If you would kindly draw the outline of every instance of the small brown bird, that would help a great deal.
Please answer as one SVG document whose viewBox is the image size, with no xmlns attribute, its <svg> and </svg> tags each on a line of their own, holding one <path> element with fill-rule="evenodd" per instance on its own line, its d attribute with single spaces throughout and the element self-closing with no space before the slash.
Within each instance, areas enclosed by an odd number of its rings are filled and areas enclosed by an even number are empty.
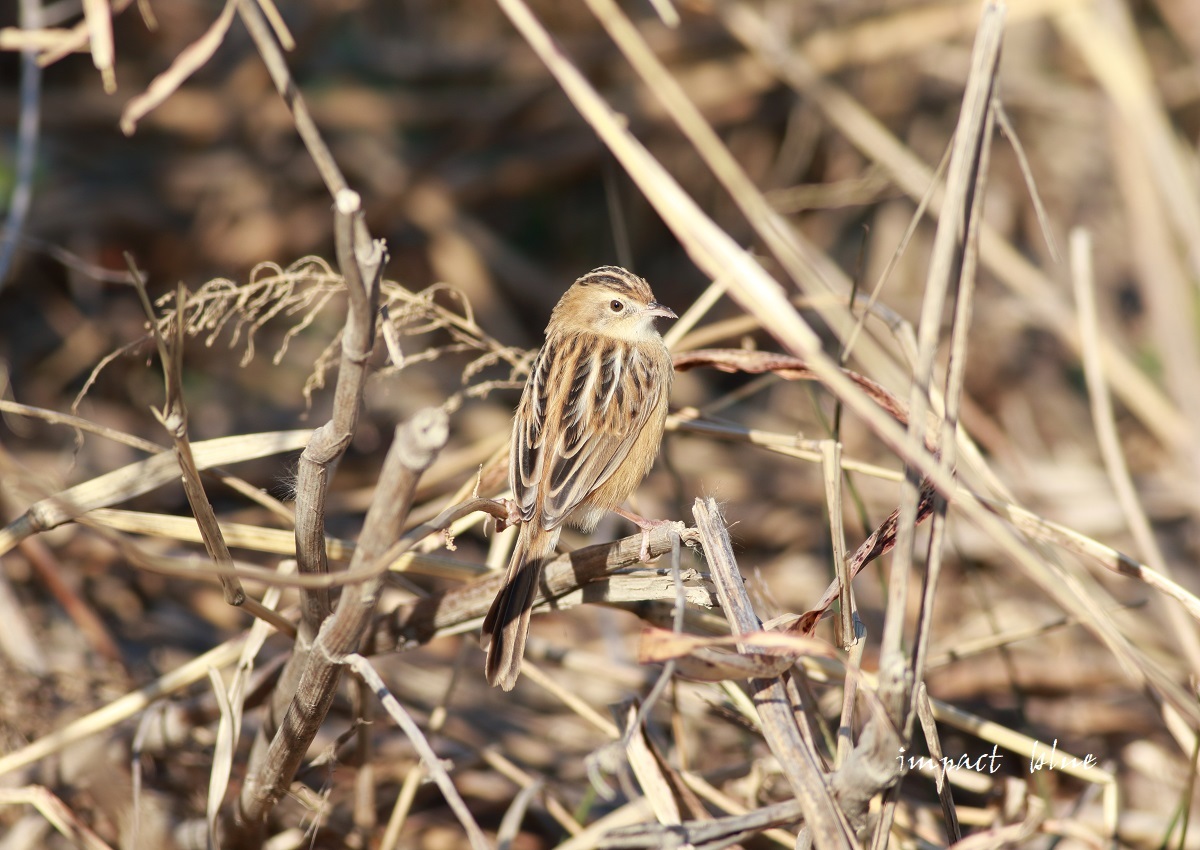
<svg viewBox="0 0 1200 850">
<path fill-rule="evenodd" d="M 487 650 L 486 673 L 489 683 L 511 691 L 519 675 L 530 617 L 545 561 L 553 555 L 564 521 L 589 532 L 606 512 L 618 509 L 651 468 L 662 437 L 673 370 L 671 356 L 653 323 L 656 318 L 676 318 L 676 314 L 656 301 L 647 281 L 617 266 L 601 266 L 578 279 L 564 294 L 552 312 L 544 345 L 533 364 L 514 418 L 509 477 L 522 524 L 502 588 L 484 620 L 482 632 Z M 653 523 L 641 521 L 643 531 Z"/>
</svg>

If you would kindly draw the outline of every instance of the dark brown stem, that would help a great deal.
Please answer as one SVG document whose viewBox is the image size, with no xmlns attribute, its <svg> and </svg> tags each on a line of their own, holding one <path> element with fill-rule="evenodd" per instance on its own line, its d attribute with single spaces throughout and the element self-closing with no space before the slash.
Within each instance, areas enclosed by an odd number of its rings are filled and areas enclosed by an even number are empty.
<svg viewBox="0 0 1200 850">
<path fill-rule="evenodd" d="M 284 794 L 333 701 L 345 656 L 357 651 L 370 625 L 383 575 L 343 590 L 334 613 L 324 622 L 304 665 L 294 694 L 278 730 L 263 757 L 261 768 L 248 777 L 239 801 L 237 821 L 232 836 L 238 844 L 254 844 L 270 811 Z M 349 569 L 367 569 L 387 557 L 389 544 L 401 533 L 419 478 L 444 445 L 448 435 L 448 417 L 441 409 L 426 409 L 396 431 L 395 440 L 385 460 L 378 485 Z"/>
</svg>

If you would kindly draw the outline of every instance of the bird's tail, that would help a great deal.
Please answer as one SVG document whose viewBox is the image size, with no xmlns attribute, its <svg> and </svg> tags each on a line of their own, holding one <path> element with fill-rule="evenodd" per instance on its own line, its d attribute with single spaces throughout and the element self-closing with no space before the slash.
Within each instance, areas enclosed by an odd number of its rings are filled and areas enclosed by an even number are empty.
<svg viewBox="0 0 1200 850">
<path fill-rule="evenodd" d="M 544 563 L 554 552 L 559 536 L 559 529 L 545 530 L 536 522 L 522 524 L 516 546 L 509 563 L 504 584 L 490 607 L 482 626 L 483 641 L 487 649 L 486 676 L 490 685 L 499 685 L 505 691 L 512 690 L 519 675 L 525 646 L 531 610 L 535 601 Z"/>
</svg>

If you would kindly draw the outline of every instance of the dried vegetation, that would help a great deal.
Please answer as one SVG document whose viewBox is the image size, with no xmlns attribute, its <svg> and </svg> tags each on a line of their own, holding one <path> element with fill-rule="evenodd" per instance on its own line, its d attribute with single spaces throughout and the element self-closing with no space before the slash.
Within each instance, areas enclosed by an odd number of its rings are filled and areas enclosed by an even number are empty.
<svg viewBox="0 0 1200 850">
<path fill-rule="evenodd" d="M 293 4 L 228 0 L 224 6 L 85 0 L 81 8 L 24 0 L 19 25 L 0 29 L 3 110 L 12 120 L 8 218 L 0 253 L 0 847 L 703 847 L 1066 846 L 1196 847 L 1198 735 L 1200 483 L 1200 7 L 1191 0 L 688 2 Z M 616 517 L 550 565 L 521 683 L 510 695 L 486 688 L 476 634 L 512 542 L 502 502 L 509 413 L 552 303 L 577 274 L 610 261 L 635 268 L 682 317 L 668 332 L 679 370 L 662 458 L 636 497 L 640 513 L 680 521 L 653 534 L 648 565 Z"/>
</svg>

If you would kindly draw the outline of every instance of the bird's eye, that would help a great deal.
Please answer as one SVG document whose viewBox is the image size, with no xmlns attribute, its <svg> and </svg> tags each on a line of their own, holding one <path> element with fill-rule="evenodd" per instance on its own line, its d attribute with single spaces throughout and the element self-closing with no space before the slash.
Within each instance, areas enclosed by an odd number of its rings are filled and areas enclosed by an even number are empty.
<svg viewBox="0 0 1200 850">
<path fill-rule="evenodd" d="M 615 313 L 622 311 L 624 307 L 624 305 L 622 301 L 614 299 L 610 302 L 610 306 L 611 310 Z"/>
</svg>

